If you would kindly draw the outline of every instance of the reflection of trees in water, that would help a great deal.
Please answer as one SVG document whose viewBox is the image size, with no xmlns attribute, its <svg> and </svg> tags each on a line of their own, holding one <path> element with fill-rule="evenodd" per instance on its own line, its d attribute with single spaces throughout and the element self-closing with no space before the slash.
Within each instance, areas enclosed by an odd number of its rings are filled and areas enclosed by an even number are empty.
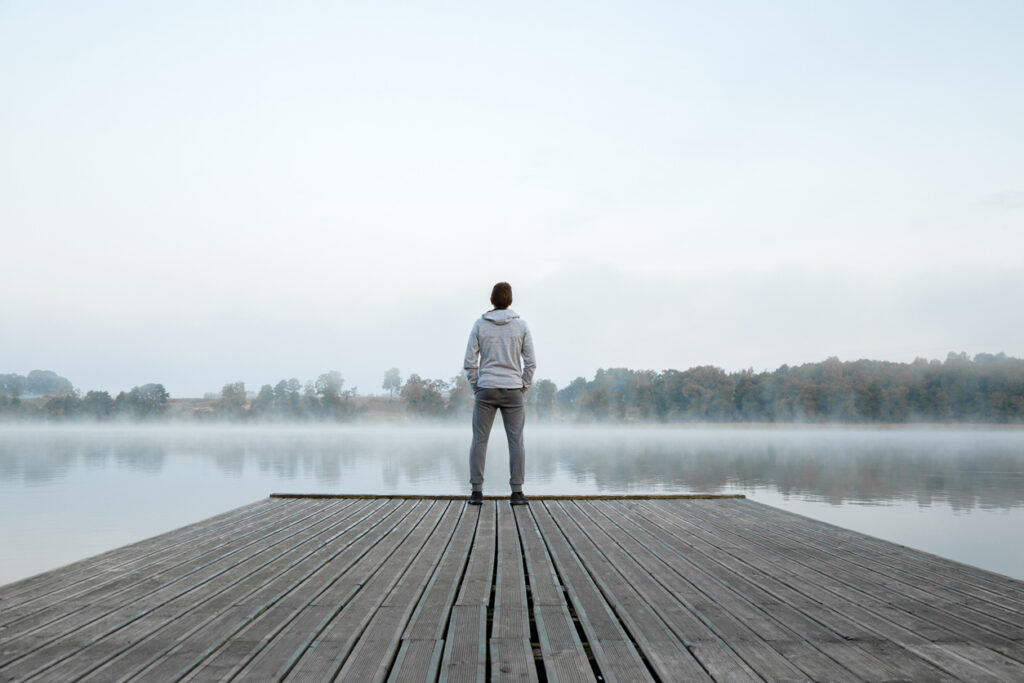
<svg viewBox="0 0 1024 683">
<path fill-rule="evenodd" d="M 922 505 L 946 501 L 958 510 L 980 506 L 1004 508 L 1024 504 L 1024 456 L 1019 445 L 1020 436 L 992 440 L 964 437 L 945 441 L 931 437 L 919 439 L 858 434 L 789 439 L 785 432 L 769 432 L 751 440 L 746 434 L 732 439 L 725 433 L 688 436 L 685 431 L 670 439 L 658 437 L 647 440 L 641 432 L 631 442 L 612 436 L 604 443 L 557 438 L 533 449 L 537 457 L 554 457 L 572 471 L 588 475 L 600 490 L 621 490 L 628 481 L 646 488 L 716 492 L 727 487 L 733 489 L 769 488 L 786 495 L 812 496 L 829 502 L 915 500 Z"/>
<path fill-rule="evenodd" d="M 88 443 L 83 446 L 81 456 L 83 462 L 88 469 L 95 470 L 101 470 L 106 468 L 110 454 L 111 449 L 108 445 L 91 443 Z"/>
<path fill-rule="evenodd" d="M 910 500 L 926 505 L 941 501 L 961 510 L 978 506 L 1005 508 L 1024 504 L 1024 432 L 815 430 L 743 429 L 539 429 L 527 432 L 528 475 L 536 481 L 566 478 L 579 483 L 577 491 L 715 491 L 766 488 L 788 495 L 818 498 L 832 503 Z M 237 479 L 249 470 L 280 480 L 309 479 L 331 491 L 360 492 L 360 483 L 379 475 L 385 491 L 402 491 L 406 486 L 466 480 L 469 429 L 384 427 L 336 429 L 164 429 L 105 432 L 101 430 L 58 431 L 28 430 L 0 433 L 0 481 L 39 485 L 67 476 L 74 468 L 125 468 L 150 475 L 160 475 L 169 457 L 189 456 L 212 464 L 223 474 Z M 504 481 L 507 451 L 499 424 L 491 438 L 488 473 L 490 481 Z"/>
<path fill-rule="evenodd" d="M 71 468 L 75 458 L 74 452 L 65 448 L 48 449 L 44 444 L 27 443 L 23 445 L 10 443 L 5 441 L 0 449 L 0 482 L 19 482 L 29 485 L 45 484 L 64 477 Z"/>
<path fill-rule="evenodd" d="M 276 437 L 247 440 L 247 452 L 250 459 L 255 462 L 260 472 L 279 478 L 289 480 L 303 478 L 312 478 L 325 484 L 336 485 L 341 482 L 346 471 L 356 469 L 357 457 L 352 453 L 350 445 L 345 442 L 298 436 L 286 438 Z"/>
<path fill-rule="evenodd" d="M 323 485 L 342 488 L 349 492 L 359 492 L 347 489 L 346 478 L 359 470 L 369 467 L 379 468 L 384 487 L 395 491 L 405 482 L 415 483 L 439 480 L 444 463 L 456 468 L 464 459 L 455 455 L 468 447 L 462 448 L 462 436 L 439 430 L 417 430 L 418 437 L 413 437 L 400 428 L 367 433 L 336 431 L 325 434 L 300 435 L 259 441 L 251 443 L 251 450 L 260 462 L 272 467 L 275 474 L 281 474 L 281 466 L 286 465 L 285 478 L 309 477 Z"/>
<path fill-rule="evenodd" d="M 217 470 L 233 478 L 237 478 L 243 475 L 245 468 L 245 463 L 247 456 L 247 451 L 245 444 L 233 442 L 221 443 L 219 448 L 214 449 L 210 455 Z M 199 453 L 204 452 L 200 449 Z"/>
<path fill-rule="evenodd" d="M 45 484 L 65 478 L 76 468 L 103 470 L 113 462 L 118 467 L 157 476 L 163 469 L 166 456 L 165 445 L 162 441 L 144 437 L 119 438 L 97 431 L 68 432 L 63 430 L 54 432 L 20 430 L 12 433 L 0 434 L 0 482 L 20 481 L 29 484 Z"/>
<path fill-rule="evenodd" d="M 162 471 L 166 458 L 165 444 L 148 438 L 136 438 L 121 442 L 113 443 L 113 459 L 117 464 L 130 470 L 156 475 Z"/>
</svg>

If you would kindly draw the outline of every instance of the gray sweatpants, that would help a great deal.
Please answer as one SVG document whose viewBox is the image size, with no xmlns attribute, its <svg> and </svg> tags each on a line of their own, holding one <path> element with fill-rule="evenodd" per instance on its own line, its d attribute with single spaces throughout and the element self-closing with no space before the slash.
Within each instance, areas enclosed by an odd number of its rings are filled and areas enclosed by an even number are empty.
<svg viewBox="0 0 1024 683">
<path fill-rule="evenodd" d="M 525 451 L 523 440 L 523 430 L 525 418 L 524 395 L 520 389 L 481 388 L 476 392 L 473 419 L 473 441 L 470 453 L 470 482 L 473 490 L 482 491 L 486 458 L 486 449 L 496 410 L 500 409 L 507 437 L 510 457 L 510 484 L 512 492 L 521 491 L 524 479 Z"/>
</svg>

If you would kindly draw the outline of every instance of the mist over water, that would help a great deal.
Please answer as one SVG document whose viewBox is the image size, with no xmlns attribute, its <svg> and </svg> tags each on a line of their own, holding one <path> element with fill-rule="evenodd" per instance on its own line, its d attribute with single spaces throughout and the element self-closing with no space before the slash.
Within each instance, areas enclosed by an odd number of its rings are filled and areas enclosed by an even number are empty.
<svg viewBox="0 0 1024 683">
<path fill-rule="evenodd" d="M 742 493 L 753 499 L 1017 577 L 1024 577 L 1024 552 L 1008 541 L 1024 521 L 1024 429 L 919 428 L 643 427 L 561 427 L 532 425 L 527 429 L 527 494 L 656 493 Z M 0 584 L 217 514 L 276 492 L 466 494 L 469 425 L 419 426 L 93 426 L 67 425 L 58 427 L 0 426 L 0 548 Z M 502 495 L 507 492 L 508 453 L 499 419 L 492 434 L 484 493 Z"/>
</svg>

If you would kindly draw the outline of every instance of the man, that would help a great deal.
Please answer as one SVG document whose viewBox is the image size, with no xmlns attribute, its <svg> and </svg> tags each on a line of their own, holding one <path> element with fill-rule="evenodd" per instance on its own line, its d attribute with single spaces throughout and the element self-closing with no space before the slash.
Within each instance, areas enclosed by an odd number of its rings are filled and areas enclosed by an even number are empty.
<svg viewBox="0 0 1024 683">
<path fill-rule="evenodd" d="M 500 282 L 493 286 L 490 301 L 494 308 L 476 321 L 470 335 L 463 366 L 475 394 L 473 421 L 473 439 L 470 456 L 471 505 L 481 505 L 487 443 L 496 410 L 501 411 L 509 448 L 511 505 L 523 505 L 528 503 L 522 491 L 525 462 L 523 431 L 525 417 L 524 395 L 531 383 L 536 365 L 531 334 L 524 320 L 509 308 L 513 300 L 511 286 L 506 282 Z"/>
</svg>

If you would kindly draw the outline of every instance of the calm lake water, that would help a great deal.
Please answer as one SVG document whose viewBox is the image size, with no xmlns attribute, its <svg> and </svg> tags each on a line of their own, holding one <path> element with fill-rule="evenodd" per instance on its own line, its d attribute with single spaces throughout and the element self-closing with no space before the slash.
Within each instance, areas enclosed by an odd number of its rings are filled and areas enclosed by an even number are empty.
<svg viewBox="0 0 1024 683">
<path fill-rule="evenodd" d="M 755 500 L 1024 580 L 1024 430 L 1014 429 L 643 427 L 548 427 L 528 425 L 526 494 L 649 493 L 742 493 Z M 469 427 L 376 426 L 324 427 L 303 425 L 291 427 L 78 427 L 0 426 L 0 585 L 202 519 L 277 492 L 466 494 Z M 508 453 L 499 423 L 491 440 L 485 494 L 507 493 Z"/>
</svg>

